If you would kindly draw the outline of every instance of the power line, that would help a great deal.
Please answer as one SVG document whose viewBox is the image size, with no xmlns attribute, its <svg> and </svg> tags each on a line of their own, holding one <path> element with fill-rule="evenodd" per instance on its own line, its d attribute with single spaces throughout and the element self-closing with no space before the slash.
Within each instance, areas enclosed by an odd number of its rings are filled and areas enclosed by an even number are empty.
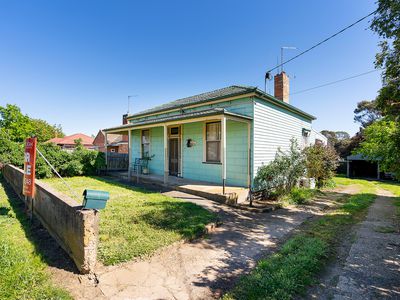
<svg viewBox="0 0 400 300">
<path fill-rule="evenodd" d="M 292 58 L 280 64 L 269 70 L 265 73 L 268 73 L 288 63 L 317 47 L 331 39 L 357 24 L 374 14 L 376 11 L 376 10 L 359 19 L 353 23 L 344 28 L 332 35 L 304 51 L 300 53 Z"/>
<path fill-rule="evenodd" d="M 327 86 L 331 85 L 348 80 L 366 75 L 377 71 L 379 71 L 382 69 L 373 69 L 375 70 L 370 70 L 370 71 L 355 75 L 345 78 L 331 82 L 320 85 L 310 88 L 298 91 L 290 94 L 291 95 L 293 95 L 306 92 L 312 90 Z"/>
</svg>

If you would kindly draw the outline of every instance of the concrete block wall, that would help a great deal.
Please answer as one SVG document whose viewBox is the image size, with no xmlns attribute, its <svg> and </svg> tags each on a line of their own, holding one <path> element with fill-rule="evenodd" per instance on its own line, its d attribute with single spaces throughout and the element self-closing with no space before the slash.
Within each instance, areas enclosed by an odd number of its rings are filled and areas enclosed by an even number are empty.
<svg viewBox="0 0 400 300">
<path fill-rule="evenodd" d="M 93 210 L 82 210 L 82 206 L 74 200 L 56 191 L 44 183 L 36 180 L 35 185 L 36 189 L 33 207 L 33 213 L 52 236 L 73 260 L 81 273 L 85 274 L 94 272 L 97 259 L 98 233 L 99 227 L 99 214 Z M 23 171 L 11 165 L 5 165 L 2 170 L 3 175 L 6 180 L 13 188 L 19 197 L 25 202 L 23 194 L 22 196 L 23 175 Z"/>
</svg>

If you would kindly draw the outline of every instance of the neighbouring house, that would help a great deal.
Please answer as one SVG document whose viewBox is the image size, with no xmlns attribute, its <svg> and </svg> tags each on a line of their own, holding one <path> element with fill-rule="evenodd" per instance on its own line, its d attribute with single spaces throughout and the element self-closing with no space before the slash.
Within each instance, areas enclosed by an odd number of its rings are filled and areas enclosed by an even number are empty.
<svg viewBox="0 0 400 300">
<path fill-rule="evenodd" d="M 107 134 L 107 143 L 105 137 L 105 132 L 100 129 L 93 142 L 96 150 L 103 152 L 118 153 L 122 153 L 127 154 L 129 150 L 128 149 L 128 134 Z M 127 124 L 127 114 L 122 115 L 122 125 Z"/>
<path fill-rule="evenodd" d="M 81 139 L 82 144 L 85 148 L 90 149 L 94 149 L 94 147 L 93 143 L 94 139 L 91 137 L 81 133 L 77 133 L 72 135 L 66 136 L 62 138 L 54 138 L 47 141 L 47 143 L 53 143 L 59 146 L 63 149 L 67 151 L 71 151 L 75 149 L 76 144 L 75 141 L 79 139 Z"/>
<path fill-rule="evenodd" d="M 99 131 L 95 138 L 93 143 L 95 147 L 95 149 L 101 152 L 106 152 L 106 147 L 105 145 L 107 144 L 107 152 L 116 153 L 122 153 L 127 154 L 128 152 L 128 135 L 114 134 L 108 134 L 107 137 L 107 143 L 105 141 L 105 133 L 101 130 L 99 130 Z"/>
<path fill-rule="evenodd" d="M 129 164 L 131 171 L 137 158 L 149 158 L 148 169 L 150 173 L 164 178 L 165 184 L 173 176 L 231 186 L 250 187 L 259 167 L 273 160 L 278 149 L 288 150 L 292 138 L 296 139 L 301 147 L 309 146 L 317 141 L 326 144 L 326 138 L 311 128 L 315 117 L 289 104 L 289 80 L 284 71 L 275 76 L 275 96 L 271 96 L 256 87 L 235 85 L 177 100 L 134 114 L 128 115 L 126 124 L 102 130 L 107 134 L 127 134 L 129 138 Z"/>
</svg>

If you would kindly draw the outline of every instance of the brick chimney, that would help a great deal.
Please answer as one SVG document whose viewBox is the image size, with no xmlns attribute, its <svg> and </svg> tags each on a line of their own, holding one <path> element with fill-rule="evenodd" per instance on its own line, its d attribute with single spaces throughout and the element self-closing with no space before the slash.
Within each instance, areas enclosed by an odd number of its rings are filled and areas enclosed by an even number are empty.
<svg viewBox="0 0 400 300">
<path fill-rule="evenodd" d="M 123 114 L 122 119 L 122 124 L 124 125 L 128 123 L 127 118 L 128 114 Z"/>
<path fill-rule="evenodd" d="M 286 73 L 283 70 L 282 72 L 274 76 L 274 94 L 275 98 L 276 98 L 283 101 L 287 103 L 289 103 L 289 78 Z"/>
</svg>

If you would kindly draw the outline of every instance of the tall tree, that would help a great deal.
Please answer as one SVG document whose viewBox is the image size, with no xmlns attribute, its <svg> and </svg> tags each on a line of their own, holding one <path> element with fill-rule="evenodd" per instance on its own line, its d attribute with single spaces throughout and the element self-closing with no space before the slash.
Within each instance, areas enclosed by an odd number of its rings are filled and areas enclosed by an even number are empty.
<svg viewBox="0 0 400 300">
<path fill-rule="evenodd" d="M 354 121 L 359 123 L 361 124 L 363 128 L 365 128 L 377 120 L 379 120 L 382 116 L 380 110 L 377 108 L 376 101 L 371 101 L 363 100 L 365 101 L 358 102 L 357 105 L 356 109 L 354 111 L 355 116 L 354 117 Z"/>
<path fill-rule="evenodd" d="M 38 142 L 42 142 L 46 141 L 55 137 L 64 137 L 64 135 L 62 131 L 61 126 L 51 125 L 45 121 L 40 119 L 31 119 L 32 127 L 32 134 L 38 137 Z"/>
<path fill-rule="evenodd" d="M 376 107 L 381 113 L 383 118 L 368 126 L 364 131 L 364 139 L 358 151 L 371 159 L 379 159 L 383 170 L 395 172 L 398 179 L 400 179 L 400 0 L 378 0 L 378 8 L 371 24 L 371 29 L 378 34 L 381 38 L 380 46 L 381 50 L 376 56 L 375 65 L 383 70 L 382 76 L 383 80 L 383 86 L 379 91 L 376 100 Z"/>
<path fill-rule="evenodd" d="M 36 136 L 40 142 L 46 141 L 52 138 L 57 137 L 64 137 L 61 126 L 51 125 L 45 121 L 40 119 L 32 119 L 27 115 L 23 114 L 18 106 L 10 104 L 8 104 L 4 107 L 0 106 L 0 131 L 3 137 L 5 137 L 12 141 L 18 142 L 22 142 L 26 138 L 30 136 Z"/>
<path fill-rule="evenodd" d="M 380 46 L 381 50 L 376 56 L 375 64 L 377 68 L 383 68 L 383 86 L 376 99 L 377 107 L 381 110 L 382 114 L 396 121 L 400 121 L 400 0 L 378 0 L 378 8 L 371 24 L 371 29 L 378 34 L 381 38 Z"/>
<path fill-rule="evenodd" d="M 31 135 L 33 129 L 30 119 L 27 115 L 23 115 L 19 107 L 15 105 L 8 104 L 4 107 L 0 106 L 0 129 L 3 133 L 3 136 L 5 136 L 12 141 L 21 142 L 27 137 Z"/>
</svg>

